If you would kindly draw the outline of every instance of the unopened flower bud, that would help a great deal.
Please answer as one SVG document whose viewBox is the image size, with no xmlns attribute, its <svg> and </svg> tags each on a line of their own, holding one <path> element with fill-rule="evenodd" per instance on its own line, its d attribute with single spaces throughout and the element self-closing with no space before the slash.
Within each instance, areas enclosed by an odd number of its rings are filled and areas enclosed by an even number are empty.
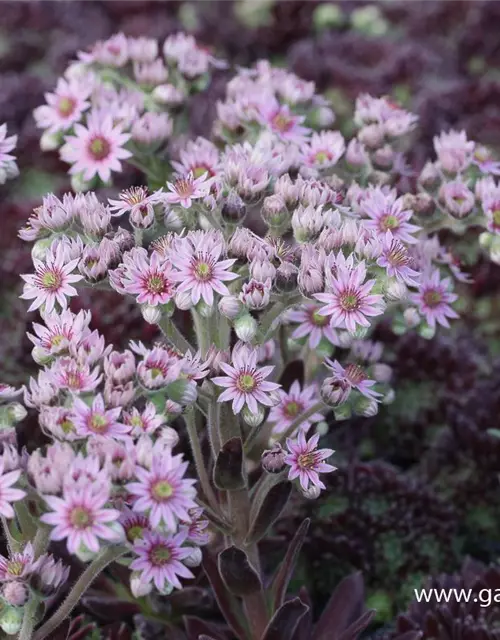
<svg viewBox="0 0 500 640">
<path fill-rule="evenodd" d="M 62 135 L 56 133 L 52 133 L 46 130 L 42 135 L 40 141 L 40 147 L 42 151 L 47 152 L 53 151 L 57 149 L 62 145 L 63 139 Z"/>
<path fill-rule="evenodd" d="M 248 308 L 252 310 L 259 310 L 264 308 L 270 303 L 270 298 L 271 280 L 269 279 L 264 283 L 258 281 L 253 278 L 249 283 L 245 283 L 239 296 L 240 301 Z"/>
<path fill-rule="evenodd" d="M 372 149 L 378 148 L 382 144 L 384 140 L 384 129 L 381 125 L 375 124 L 370 124 L 365 126 L 359 131 L 358 136 L 359 141 L 363 144 Z"/>
<path fill-rule="evenodd" d="M 202 558 L 202 552 L 200 547 L 192 547 L 192 550 L 189 556 L 187 556 L 182 562 L 188 567 L 197 567 L 201 564 Z"/>
<path fill-rule="evenodd" d="M 405 310 L 403 314 L 404 319 L 405 323 L 408 328 L 414 328 L 420 324 L 421 320 L 420 316 L 418 312 L 415 308 L 412 307 Z"/>
<path fill-rule="evenodd" d="M 395 280 L 390 282 L 387 288 L 386 293 L 388 299 L 394 301 L 398 301 L 406 299 L 408 295 L 408 290 L 405 283 Z"/>
<path fill-rule="evenodd" d="M 301 492 L 304 497 L 309 500 L 314 500 L 316 499 L 320 496 L 321 492 L 321 488 L 315 485 L 311 485 L 306 489 L 300 489 Z"/>
<path fill-rule="evenodd" d="M 79 548 L 75 552 L 76 557 L 83 563 L 87 563 L 92 561 L 96 557 L 97 553 L 88 549 L 84 544 L 81 544 Z"/>
<path fill-rule="evenodd" d="M 257 413 L 252 413 L 246 405 L 242 411 L 242 416 L 245 423 L 251 427 L 255 427 L 259 425 L 263 422 L 265 416 L 265 412 L 263 408 L 259 405 Z"/>
<path fill-rule="evenodd" d="M 373 378 L 378 382 L 383 383 L 387 383 L 391 381 L 392 375 L 392 368 L 388 365 L 384 363 L 376 363 L 373 367 L 372 371 L 373 373 Z"/>
<path fill-rule="evenodd" d="M 194 306 L 192 300 L 191 293 L 188 291 L 184 292 L 176 292 L 174 299 L 176 307 L 182 310 L 189 310 Z"/>
<path fill-rule="evenodd" d="M 394 159 L 394 151 L 390 145 L 385 145 L 376 151 L 374 155 L 374 160 L 378 166 L 384 168 L 388 168 L 392 166 Z"/>
<path fill-rule="evenodd" d="M 169 384 L 166 388 L 166 393 L 171 400 L 183 406 L 190 405 L 196 401 L 198 395 L 196 382 L 185 379 L 179 379 Z"/>
<path fill-rule="evenodd" d="M 0 628 L 8 635 L 13 635 L 17 634 L 20 630 L 22 625 L 23 617 L 23 609 L 19 607 L 9 607 L 4 610 L 0 616 Z"/>
<path fill-rule="evenodd" d="M 336 407 L 345 403 L 351 392 L 351 388 L 347 381 L 338 378 L 334 376 L 326 378 L 323 382 L 321 389 L 321 398 L 327 405 Z"/>
<path fill-rule="evenodd" d="M 51 238 L 43 238 L 36 241 L 32 248 L 31 253 L 32 258 L 39 260 L 44 261 L 48 251 L 53 241 Z"/>
<path fill-rule="evenodd" d="M 169 426 L 165 426 L 160 429 L 159 434 L 159 439 L 165 442 L 166 445 L 170 448 L 174 448 L 178 444 L 179 440 L 179 436 L 176 430 Z"/>
<path fill-rule="evenodd" d="M 284 199 L 278 194 L 273 194 L 273 195 L 266 197 L 263 202 L 261 214 L 264 221 L 270 228 L 277 228 L 282 226 L 287 220 L 289 216 Z"/>
<path fill-rule="evenodd" d="M 14 581 L 6 582 L 2 588 L 1 595 L 2 599 L 9 605 L 16 607 L 23 606 L 27 601 L 29 596 L 29 592 L 26 586 L 22 582 Z"/>
<path fill-rule="evenodd" d="M 241 312 L 243 308 L 241 303 L 236 296 L 232 295 L 227 296 L 223 296 L 219 301 L 218 308 L 221 314 L 227 318 L 232 320 L 236 318 Z"/>
<path fill-rule="evenodd" d="M 132 594 L 135 598 L 139 598 L 143 597 L 147 595 L 152 591 L 153 587 L 151 582 L 146 582 L 141 580 L 141 574 L 137 572 L 132 572 L 130 579 L 130 587 Z"/>
<path fill-rule="evenodd" d="M 284 293 L 292 293 L 297 289 L 298 279 L 298 268 L 288 262 L 284 262 L 277 268 L 275 284 L 277 290 Z"/>
<path fill-rule="evenodd" d="M 162 314 L 159 306 L 154 306 L 146 304 L 140 306 L 142 316 L 147 323 L 155 325 L 161 320 Z"/>
<path fill-rule="evenodd" d="M 246 342 L 250 342 L 255 336 L 257 332 L 258 326 L 257 322 L 252 316 L 248 314 L 244 314 L 236 319 L 234 323 L 234 328 L 237 336 L 241 341 Z"/>
<path fill-rule="evenodd" d="M 254 279 L 263 282 L 267 281 L 269 279 L 274 280 L 276 275 L 276 269 L 270 260 L 266 259 L 254 259 L 250 265 L 250 273 Z"/>
<path fill-rule="evenodd" d="M 433 214 L 435 210 L 434 200 L 429 194 L 421 192 L 415 195 L 414 203 L 412 208 L 418 215 L 425 216 L 429 216 Z"/>
<path fill-rule="evenodd" d="M 272 448 L 263 452 L 261 458 L 261 464 L 264 470 L 269 473 L 280 473 L 285 467 L 285 460 L 286 452 L 280 443 L 275 443 Z"/>
<path fill-rule="evenodd" d="M 489 249 L 492 244 L 494 237 L 494 235 L 489 232 L 484 232 L 479 235 L 479 243 L 481 247 L 485 249 Z"/>
<path fill-rule="evenodd" d="M 361 167 L 365 166 L 368 162 L 368 155 L 366 150 L 365 145 L 358 140 L 354 138 L 349 143 L 347 146 L 345 157 L 348 164 L 354 167 Z"/>
<path fill-rule="evenodd" d="M 241 223 L 244 219 L 247 212 L 247 207 L 239 195 L 235 192 L 231 191 L 225 200 L 222 206 L 221 213 L 223 220 L 226 222 L 234 224 Z"/>
<path fill-rule="evenodd" d="M 170 582 L 166 581 L 165 582 L 159 590 L 158 588 L 159 593 L 163 596 L 167 596 L 169 595 L 173 592 L 174 588 L 174 587 Z"/>
<path fill-rule="evenodd" d="M 419 183 L 428 188 L 434 186 L 440 179 L 440 174 L 435 164 L 431 162 L 427 162 L 423 168 L 420 174 L 418 179 Z"/>
<path fill-rule="evenodd" d="M 374 417 L 378 412 L 378 405 L 377 401 L 373 399 L 369 399 L 363 396 L 356 405 L 355 410 L 357 414 L 366 417 Z"/>
<path fill-rule="evenodd" d="M 10 422 L 14 424 L 19 422 L 23 420 L 27 415 L 27 411 L 25 407 L 21 404 L 17 402 L 12 402 L 7 407 L 7 411 Z"/>
</svg>

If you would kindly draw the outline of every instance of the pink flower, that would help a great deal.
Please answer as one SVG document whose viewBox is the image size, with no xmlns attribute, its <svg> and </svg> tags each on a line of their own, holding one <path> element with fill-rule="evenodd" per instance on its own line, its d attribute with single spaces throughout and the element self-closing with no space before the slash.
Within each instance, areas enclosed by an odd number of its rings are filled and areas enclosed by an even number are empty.
<svg viewBox="0 0 500 640">
<path fill-rule="evenodd" d="M 128 213 L 131 217 L 135 214 L 140 213 L 144 218 L 147 214 L 154 217 L 154 206 L 160 202 L 161 194 L 160 190 L 150 194 L 146 187 L 132 187 L 121 192 L 118 200 L 108 199 L 112 215 L 117 217 Z"/>
<path fill-rule="evenodd" d="M 56 301 L 63 310 L 67 308 L 67 298 L 78 295 L 76 290 L 71 284 L 82 280 L 82 276 L 71 274 L 78 264 L 79 259 L 71 260 L 65 264 L 65 256 L 63 251 L 59 249 L 54 252 L 48 252 L 45 263 L 37 259 L 33 259 L 35 274 L 20 275 L 26 281 L 21 299 L 34 300 L 27 311 L 32 311 L 45 305 L 45 313 L 53 312 Z"/>
<path fill-rule="evenodd" d="M 184 208 L 191 208 L 193 200 L 203 198 L 208 195 L 213 180 L 208 178 L 208 173 L 205 173 L 197 178 L 194 178 L 193 174 L 190 173 L 177 179 L 175 183 L 167 182 L 167 186 L 170 192 L 165 194 L 164 199 L 168 204 L 179 204 Z"/>
<path fill-rule="evenodd" d="M 198 178 L 208 174 L 209 177 L 213 177 L 217 174 L 220 163 L 220 153 L 216 146 L 211 142 L 199 136 L 196 140 L 187 142 L 186 146 L 180 151 L 180 162 L 172 161 L 171 163 L 176 172 L 182 176 L 192 174 L 194 178 Z"/>
<path fill-rule="evenodd" d="M 46 104 L 35 109 L 34 116 L 36 123 L 39 128 L 46 129 L 49 134 L 55 134 L 61 131 L 65 131 L 69 129 L 80 120 L 82 114 L 90 105 L 88 99 L 93 87 L 82 82 L 70 81 L 60 78 L 58 82 L 54 93 L 49 93 L 45 94 Z"/>
<path fill-rule="evenodd" d="M 138 556 L 130 565 L 131 570 L 142 572 L 141 581 L 147 584 L 153 582 L 158 590 L 162 591 L 171 585 L 181 590 L 182 586 L 177 576 L 188 578 L 194 577 L 190 570 L 181 562 L 193 552 L 190 547 L 181 547 L 187 537 L 187 531 L 181 531 L 174 535 L 164 535 L 157 533 L 145 531 L 142 538 L 137 539 L 133 549 Z"/>
<path fill-rule="evenodd" d="M 207 246 L 203 239 L 199 242 L 193 242 L 186 238 L 178 247 L 176 253 L 175 267 L 177 271 L 172 274 L 172 279 L 179 283 L 177 291 L 180 293 L 190 291 L 193 304 L 197 304 L 201 297 L 207 305 L 211 306 L 214 301 L 214 291 L 223 296 L 230 294 L 228 289 L 222 282 L 235 280 L 239 276 L 228 269 L 237 261 L 235 259 L 219 260 L 223 249 L 222 243 L 211 246 Z"/>
<path fill-rule="evenodd" d="M 0 459 L 0 515 L 1 515 L 7 518 L 14 518 L 14 511 L 11 504 L 24 498 L 26 494 L 23 490 L 11 487 L 18 481 L 21 474 L 21 470 L 15 470 L 4 473 L 4 463 L 3 459 Z"/>
<path fill-rule="evenodd" d="M 285 456 L 284 462 L 291 467 L 288 476 L 289 481 L 298 478 L 303 490 L 308 490 L 309 483 L 322 489 L 326 488 L 324 484 L 319 478 L 319 474 L 333 472 L 336 468 L 322 461 L 331 456 L 335 452 L 330 449 L 317 449 L 319 438 L 319 434 L 315 434 L 306 442 L 304 431 L 300 431 L 296 440 L 287 439 L 287 447 L 290 453 Z"/>
<path fill-rule="evenodd" d="M 143 411 L 139 412 L 137 408 L 134 407 L 130 412 L 124 413 L 123 417 L 125 424 L 131 428 L 131 436 L 138 437 L 144 433 L 153 435 L 165 422 L 165 417 L 156 413 L 155 405 L 151 402 L 147 402 Z"/>
<path fill-rule="evenodd" d="M 60 540 L 67 539 L 67 548 L 70 553 L 75 553 L 83 547 L 94 553 L 99 551 L 100 539 L 116 543 L 121 538 L 118 520 L 120 513 L 114 509 L 104 508 L 109 499 L 108 487 L 104 487 L 102 491 L 96 492 L 89 485 L 82 488 L 66 489 L 62 498 L 48 495 L 44 497 L 52 511 L 41 516 L 41 521 L 54 527 L 50 535 L 51 540 Z"/>
<path fill-rule="evenodd" d="M 458 296 L 451 292 L 451 282 L 450 278 L 440 279 L 440 271 L 437 269 L 430 274 L 423 276 L 418 293 L 410 295 L 410 300 L 418 306 L 419 311 L 425 318 L 430 327 L 435 327 L 436 323 L 440 324 L 445 327 L 450 327 L 447 318 L 458 318 L 458 314 L 451 308 L 450 304 L 457 300 Z"/>
<path fill-rule="evenodd" d="M 102 378 L 97 367 L 92 370 L 87 363 L 80 363 L 69 357 L 67 358 L 61 358 L 57 360 L 48 372 L 50 382 L 60 389 L 67 389 L 75 393 L 93 391 L 99 384 Z"/>
<path fill-rule="evenodd" d="M 420 230 L 420 228 L 408 222 L 414 213 L 410 210 L 403 210 L 403 198 L 396 198 L 395 192 L 385 193 L 378 187 L 367 190 L 366 196 L 362 198 L 359 204 L 361 212 L 371 219 L 364 222 L 365 227 L 370 230 L 375 232 L 378 236 L 383 236 L 390 230 L 392 234 L 396 239 L 409 244 L 417 243 L 417 239 L 410 235 Z"/>
<path fill-rule="evenodd" d="M 381 254 L 377 261 L 378 266 L 385 268 L 388 276 L 393 277 L 402 282 L 410 286 L 418 286 L 419 273 L 410 267 L 413 261 L 406 248 L 399 240 L 395 239 L 390 231 L 387 231 L 381 242 Z"/>
<path fill-rule="evenodd" d="M 337 131 L 324 131 L 317 133 L 313 133 L 309 141 L 301 146 L 301 153 L 306 166 L 318 169 L 326 169 L 335 165 L 344 153 L 345 149 L 345 142 L 343 136 Z"/>
<path fill-rule="evenodd" d="M 373 380 L 370 380 L 359 365 L 350 363 L 344 368 L 337 360 L 333 361 L 325 357 L 325 363 L 328 368 L 332 370 L 334 379 L 329 381 L 332 388 L 338 388 L 343 390 L 343 402 L 347 399 L 351 389 L 356 389 L 364 396 L 370 399 L 376 399 L 382 396 L 371 388 L 377 383 Z"/>
<path fill-rule="evenodd" d="M 123 133 L 122 128 L 113 124 L 112 116 L 94 110 L 87 119 L 87 128 L 80 124 L 74 125 L 75 135 L 66 137 L 65 143 L 61 150 L 61 158 L 72 165 L 69 173 L 74 174 L 82 173 L 84 180 L 91 181 L 97 174 L 103 182 L 109 181 L 112 171 L 121 171 L 121 165 L 120 161 L 129 158 L 132 154 L 123 147 L 131 135 Z"/>
<path fill-rule="evenodd" d="M 278 434 L 284 432 L 293 422 L 297 418 L 313 406 L 318 400 L 318 391 L 316 385 L 310 385 L 301 390 L 300 382 L 294 381 L 287 393 L 280 388 L 277 392 L 281 401 L 272 408 L 268 417 L 268 421 L 275 424 L 273 428 L 273 433 Z M 317 412 L 302 422 L 299 428 L 307 432 L 313 424 L 323 420 L 323 415 Z"/>
<path fill-rule="evenodd" d="M 310 133 L 310 129 L 300 125 L 305 121 L 305 116 L 294 115 L 291 111 L 288 105 L 280 105 L 276 99 L 266 99 L 258 108 L 258 118 L 259 122 L 267 127 L 270 131 L 278 136 L 281 140 L 299 143 Z"/>
<path fill-rule="evenodd" d="M 24 579 L 34 570 L 34 552 L 31 542 L 28 542 L 22 551 L 11 553 L 8 558 L 0 555 L 0 582 Z"/>
<path fill-rule="evenodd" d="M 287 319 L 292 322 L 300 323 L 290 336 L 294 339 L 300 339 L 308 336 L 308 344 L 311 349 L 316 349 L 323 338 L 326 338 L 333 345 L 339 346 L 339 340 L 336 331 L 330 327 L 330 317 L 319 313 L 321 306 L 313 303 L 307 303 L 294 310 L 290 311 L 287 315 Z"/>
<path fill-rule="evenodd" d="M 12 386 L 0 382 L 0 400 L 10 400 L 20 395 L 23 391 L 22 387 L 18 389 Z"/>
<path fill-rule="evenodd" d="M 127 266 L 123 280 L 123 287 L 126 292 L 137 296 L 137 302 L 141 304 L 147 304 L 151 306 L 155 306 L 159 304 L 167 304 L 171 299 L 175 292 L 175 286 L 174 282 L 176 274 L 174 274 L 170 263 L 163 258 L 156 252 L 154 252 L 148 257 L 146 253 L 138 251 L 134 253 L 132 260 L 127 262 Z"/>
<path fill-rule="evenodd" d="M 453 130 L 447 132 L 443 132 L 438 136 L 434 137 L 433 142 L 435 151 L 439 162 L 443 170 L 449 173 L 458 173 L 464 171 L 471 163 L 475 146 L 475 142 L 467 140 L 467 136 L 465 131 L 458 132 Z"/>
<path fill-rule="evenodd" d="M 470 214 L 474 208 L 475 202 L 474 194 L 461 180 L 456 180 L 442 185 L 439 191 L 439 196 L 445 207 L 451 215 L 459 219 L 463 218 Z"/>
<path fill-rule="evenodd" d="M 365 283 L 366 271 L 365 262 L 361 263 L 351 269 L 348 262 L 337 259 L 339 263 L 336 269 L 336 276 L 332 276 L 329 281 L 331 291 L 313 295 L 319 300 L 326 304 L 316 313 L 320 315 L 331 316 L 331 327 L 345 328 L 352 333 L 356 331 L 356 326 L 369 327 L 370 323 L 366 316 L 370 317 L 379 315 L 383 313 L 383 297 L 377 294 L 370 295 L 371 290 L 375 284 L 375 280 L 370 280 Z"/>
<path fill-rule="evenodd" d="M 165 386 L 178 379 L 182 368 L 182 362 L 177 354 L 161 347 L 155 347 L 151 350 L 146 350 L 144 359 L 138 364 L 137 371 L 138 377 L 141 383 L 148 389 L 157 389 Z"/>
<path fill-rule="evenodd" d="M 73 403 L 73 420 L 77 433 L 80 437 L 97 436 L 108 438 L 123 438 L 130 431 L 130 427 L 118 421 L 121 412 L 121 408 L 105 409 L 103 397 L 100 393 L 93 399 L 91 407 L 75 396 Z"/>
<path fill-rule="evenodd" d="M 37 348 L 42 350 L 47 356 L 67 353 L 70 344 L 73 343 L 79 344 L 82 339 L 90 332 L 89 327 L 91 316 L 90 312 L 82 310 L 76 315 L 67 309 L 58 314 L 56 311 L 49 314 L 45 314 L 44 319 L 45 326 L 37 323 L 33 323 L 33 328 L 36 335 L 27 334 L 29 338 Z"/>
<path fill-rule="evenodd" d="M 135 497 L 133 506 L 133 510 L 140 513 L 148 513 L 151 526 L 157 528 L 161 523 L 171 531 L 176 531 L 179 520 L 189 520 L 188 510 L 197 506 L 194 500 L 196 493 L 194 486 L 196 481 L 192 479 L 185 479 L 184 475 L 188 466 L 188 462 L 182 462 L 182 454 L 173 456 L 170 449 L 166 448 L 160 454 L 154 452 L 151 469 L 147 470 L 138 466 L 135 471 L 138 481 L 127 485 L 128 491 Z"/>
<path fill-rule="evenodd" d="M 266 406 L 272 406 L 274 402 L 269 393 L 277 390 L 281 385 L 266 380 L 275 367 L 269 366 L 257 368 L 257 360 L 258 354 L 257 350 L 233 349 L 232 356 L 232 365 L 221 362 L 220 367 L 226 375 L 212 378 L 212 383 L 225 388 L 219 397 L 218 402 L 232 401 L 233 413 L 238 414 L 245 404 L 252 413 L 258 413 L 259 403 Z"/>
<path fill-rule="evenodd" d="M 192 543 L 198 546 L 202 546 L 208 544 L 210 537 L 209 533 L 205 531 L 209 524 L 208 520 L 203 517 L 203 509 L 198 507 L 190 510 L 189 513 L 190 521 L 182 524 L 188 531 L 187 541 Z"/>
</svg>

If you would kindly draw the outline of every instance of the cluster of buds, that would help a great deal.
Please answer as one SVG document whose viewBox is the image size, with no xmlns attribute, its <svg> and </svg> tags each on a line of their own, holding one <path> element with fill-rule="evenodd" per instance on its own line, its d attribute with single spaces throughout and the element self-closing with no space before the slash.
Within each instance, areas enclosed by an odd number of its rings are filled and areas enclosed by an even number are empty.
<svg viewBox="0 0 500 640">
<path fill-rule="evenodd" d="M 9 179 L 16 177 L 19 173 L 15 158 L 11 153 L 14 149 L 17 142 L 17 136 L 13 136 L 7 137 L 7 127 L 5 123 L 0 126 L 0 185 L 4 184 Z"/>
</svg>

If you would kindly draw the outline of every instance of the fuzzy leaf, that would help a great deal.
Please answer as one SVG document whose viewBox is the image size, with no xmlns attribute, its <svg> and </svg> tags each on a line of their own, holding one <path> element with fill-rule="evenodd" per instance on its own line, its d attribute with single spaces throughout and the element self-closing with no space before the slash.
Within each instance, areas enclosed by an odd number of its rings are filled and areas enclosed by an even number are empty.
<svg viewBox="0 0 500 640">
<path fill-rule="evenodd" d="M 299 591 L 299 596 L 302 602 L 308 607 L 308 611 L 301 618 L 297 626 L 292 640 L 311 640 L 313 624 L 312 609 L 312 604 L 306 589 L 305 587 L 301 587 Z"/>
<path fill-rule="evenodd" d="M 374 616 L 376 612 L 373 608 L 364 613 L 356 620 L 343 632 L 338 636 L 338 640 L 356 640 L 359 636 L 359 634 L 367 628 Z"/>
<path fill-rule="evenodd" d="M 241 438 L 235 437 L 225 442 L 218 454 L 213 473 L 214 484 L 218 489 L 232 491 L 244 489 L 246 485 L 246 481 L 243 464 L 243 447 Z"/>
<path fill-rule="evenodd" d="M 283 603 L 285 597 L 289 582 L 293 574 L 298 557 L 309 527 L 310 519 L 305 519 L 300 525 L 288 547 L 287 551 L 283 560 L 272 580 L 271 587 L 273 595 L 273 610 L 276 611 Z"/>
<path fill-rule="evenodd" d="M 292 489 L 292 484 L 287 481 L 280 482 L 271 487 L 258 505 L 252 506 L 251 518 L 250 529 L 246 541 L 249 544 L 253 544 L 259 541 L 266 533 L 279 516 L 287 503 Z"/>
<path fill-rule="evenodd" d="M 262 584 L 259 575 L 251 565 L 245 552 L 235 546 L 231 546 L 220 553 L 218 557 L 218 565 L 220 574 L 228 589 L 234 594 L 238 596 L 244 596 L 258 591 L 262 588 Z"/>
<path fill-rule="evenodd" d="M 325 608 L 315 628 L 312 640 L 329 640 L 331 637 L 331 630 L 335 629 L 338 638 L 344 631 L 363 614 L 364 604 L 364 586 L 361 572 L 357 572 L 343 579 L 335 590 Z"/>
<path fill-rule="evenodd" d="M 404 633 L 397 636 L 394 636 L 395 640 L 419 640 L 422 636 L 421 632 L 419 631 L 408 631 Z"/>
<path fill-rule="evenodd" d="M 204 636 L 208 638 L 209 636 L 213 640 L 227 640 L 227 637 L 219 632 L 215 625 L 195 616 L 185 616 L 184 619 L 185 628 L 188 636 L 188 640 L 199 640 L 199 638 Z"/>
<path fill-rule="evenodd" d="M 220 575 L 217 565 L 211 555 L 204 549 L 202 566 L 212 588 L 220 610 L 229 626 L 240 640 L 244 640 L 246 637 L 245 629 L 241 622 L 243 613 L 239 602 L 227 589 Z"/>
<path fill-rule="evenodd" d="M 292 637 L 302 617 L 309 611 L 309 607 L 302 602 L 300 598 L 297 597 L 284 603 L 276 612 L 268 624 L 261 640 L 290 640 Z"/>
</svg>

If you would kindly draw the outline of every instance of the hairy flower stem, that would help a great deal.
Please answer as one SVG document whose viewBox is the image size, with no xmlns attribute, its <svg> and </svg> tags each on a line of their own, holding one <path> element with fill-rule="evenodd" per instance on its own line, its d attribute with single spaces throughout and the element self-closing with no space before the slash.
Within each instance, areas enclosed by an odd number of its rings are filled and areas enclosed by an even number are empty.
<svg viewBox="0 0 500 640">
<path fill-rule="evenodd" d="M 15 539 L 10 530 L 8 520 L 3 516 L 1 516 L 1 521 L 5 539 L 7 543 L 9 554 L 11 554 L 19 550 L 20 546 L 19 542 Z"/>
<path fill-rule="evenodd" d="M 162 317 L 158 324 L 159 327 L 166 339 L 183 354 L 189 351 L 189 352 L 193 353 L 194 349 L 175 324 L 172 318 Z"/>
<path fill-rule="evenodd" d="M 80 600 L 92 583 L 103 570 L 113 562 L 122 556 L 128 551 L 127 547 L 118 545 L 103 548 L 81 575 L 75 584 L 67 597 L 57 611 L 32 636 L 33 640 L 43 640 L 44 638 L 51 637 L 54 630 L 63 622 Z"/>
<path fill-rule="evenodd" d="M 135 245 L 138 247 L 142 247 L 143 241 L 143 230 L 138 228 L 137 228 L 135 229 L 134 230 L 134 237 Z"/>
<path fill-rule="evenodd" d="M 232 544 L 246 552 L 250 562 L 259 574 L 261 570 L 258 548 L 256 544 L 246 544 L 245 540 L 248 533 L 251 504 L 249 491 L 247 485 L 244 489 L 226 492 L 228 511 L 233 530 L 231 536 L 226 540 L 226 544 Z M 268 616 L 263 592 L 261 591 L 243 597 L 243 603 L 252 635 L 252 640 L 259 640 L 262 636 L 268 621 Z M 232 413 L 230 406 L 226 403 L 220 407 L 220 418 L 218 429 L 222 443 L 234 437 L 241 437 L 241 432 L 238 417 Z"/>
<path fill-rule="evenodd" d="M 192 314 L 194 324 L 199 348 L 203 357 L 206 355 L 212 343 L 211 339 L 210 330 L 210 324 L 209 319 L 202 317 L 198 312 L 193 309 Z"/>
<path fill-rule="evenodd" d="M 37 525 L 29 510 L 28 502 L 28 498 L 25 498 L 17 503 L 14 507 L 16 515 L 22 534 L 27 539 L 33 539 L 37 532 Z"/>
<path fill-rule="evenodd" d="M 40 522 L 37 532 L 33 541 L 34 557 L 36 559 L 46 551 L 48 547 L 50 538 L 51 527 L 48 526 Z"/>
<path fill-rule="evenodd" d="M 22 625 L 18 636 L 18 640 L 31 640 L 33 636 L 33 630 L 36 623 L 38 604 L 39 606 L 39 600 L 36 596 L 32 596 L 30 600 L 24 608 L 23 619 Z"/>
<path fill-rule="evenodd" d="M 213 510 L 217 513 L 219 512 L 218 503 L 215 494 L 211 485 L 209 476 L 205 464 L 196 427 L 196 416 L 195 411 L 191 410 L 186 412 L 184 416 L 185 420 L 191 448 L 200 484 L 206 499 Z"/>
</svg>

